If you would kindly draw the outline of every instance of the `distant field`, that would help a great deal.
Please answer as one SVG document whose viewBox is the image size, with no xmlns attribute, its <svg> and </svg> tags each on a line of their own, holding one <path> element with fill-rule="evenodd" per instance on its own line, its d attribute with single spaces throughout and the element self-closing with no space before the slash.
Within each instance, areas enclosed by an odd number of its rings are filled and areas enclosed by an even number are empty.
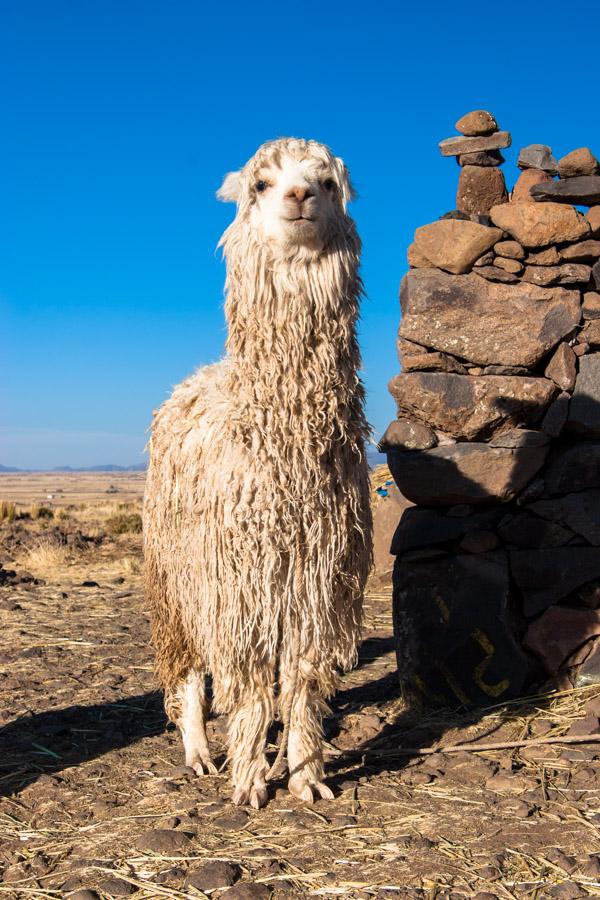
<svg viewBox="0 0 600 900">
<path fill-rule="evenodd" d="M 110 500 L 117 502 L 127 502 L 139 500 L 143 497 L 145 473 L 136 472 L 102 473 L 0 473 L 0 500 L 13 501 L 19 506 L 25 506 L 34 503 L 42 504 L 51 508 L 66 506 L 70 504 L 102 504 Z"/>
</svg>

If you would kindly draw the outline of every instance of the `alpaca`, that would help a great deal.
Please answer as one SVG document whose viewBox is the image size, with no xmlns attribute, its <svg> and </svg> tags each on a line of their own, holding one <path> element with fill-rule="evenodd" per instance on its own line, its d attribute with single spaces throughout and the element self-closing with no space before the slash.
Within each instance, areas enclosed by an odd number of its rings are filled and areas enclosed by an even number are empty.
<svg viewBox="0 0 600 900">
<path fill-rule="evenodd" d="M 282 139 L 264 144 L 240 171 L 227 175 L 217 196 L 237 203 L 237 215 L 221 239 L 227 267 L 225 312 L 228 325 L 225 359 L 202 368 L 177 387 L 154 417 L 144 507 L 144 547 L 158 674 L 164 688 L 166 713 L 181 729 L 186 761 L 199 775 L 216 772 L 207 743 L 205 675 L 211 673 L 214 708 L 228 715 L 228 751 L 235 803 L 262 807 L 267 801 L 266 782 L 276 774 L 266 763 L 267 732 L 277 710 L 285 725 L 278 763 L 286 744 L 290 794 L 306 802 L 334 796 L 323 780 L 322 717 L 336 685 L 336 672 L 355 663 L 360 628 L 363 592 L 371 561 L 372 529 L 365 445 L 367 434 L 356 327 L 362 285 L 358 272 L 360 241 L 345 208 L 353 193 L 345 165 L 326 147 L 314 141 Z"/>
</svg>

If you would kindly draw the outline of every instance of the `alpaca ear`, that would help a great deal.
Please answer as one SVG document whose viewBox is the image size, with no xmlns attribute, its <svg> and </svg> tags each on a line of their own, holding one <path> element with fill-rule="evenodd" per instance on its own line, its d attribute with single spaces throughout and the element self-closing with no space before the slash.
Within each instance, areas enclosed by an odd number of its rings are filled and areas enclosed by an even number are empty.
<svg viewBox="0 0 600 900">
<path fill-rule="evenodd" d="M 345 204 L 354 200 L 357 196 L 356 191 L 351 181 L 348 170 L 344 162 L 340 157 L 336 157 L 336 162 L 340 176 L 340 181 L 342 185 L 342 195 L 344 203 Z"/>
<path fill-rule="evenodd" d="M 233 202 L 237 202 L 241 194 L 241 171 L 234 171 L 236 172 L 231 172 L 226 175 L 223 182 L 216 195 L 218 199 L 225 202 L 229 201 Z"/>
</svg>

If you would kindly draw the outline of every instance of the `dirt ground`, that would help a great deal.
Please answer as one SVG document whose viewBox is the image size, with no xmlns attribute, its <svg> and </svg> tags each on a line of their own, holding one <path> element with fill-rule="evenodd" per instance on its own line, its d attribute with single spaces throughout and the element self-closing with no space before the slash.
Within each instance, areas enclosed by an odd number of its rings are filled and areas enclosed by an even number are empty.
<svg viewBox="0 0 600 900">
<path fill-rule="evenodd" d="M 152 664 L 148 620 L 143 597 L 140 533 L 118 525 L 121 520 L 135 530 L 139 500 L 107 496 L 103 481 L 84 503 L 53 497 L 54 517 L 20 518 L 21 505 L 0 524 L 0 709 L 0 895 L 16 898 L 71 897 L 82 900 L 133 895 L 137 898 L 185 897 L 276 898 L 281 896 L 459 898 L 573 898 L 600 894 L 600 742 L 600 686 L 535 698 L 472 713 L 407 710 L 397 688 L 391 630 L 391 586 L 385 576 L 372 581 L 367 600 L 365 634 L 358 667 L 344 678 L 326 722 L 329 781 L 336 799 L 304 806 L 291 799 L 282 780 L 273 786 L 271 803 L 261 811 L 234 808 L 227 772 L 199 779 L 183 767 L 180 737 L 166 722 Z M 218 764 L 224 762 L 224 718 L 212 718 L 208 730 Z M 450 746 L 527 741 L 527 746 L 495 750 L 447 752 Z M 589 743 L 532 744 L 540 738 L 582 737 Z M 35 499 L 22 488 L 18 504 Z"/>
</svg>

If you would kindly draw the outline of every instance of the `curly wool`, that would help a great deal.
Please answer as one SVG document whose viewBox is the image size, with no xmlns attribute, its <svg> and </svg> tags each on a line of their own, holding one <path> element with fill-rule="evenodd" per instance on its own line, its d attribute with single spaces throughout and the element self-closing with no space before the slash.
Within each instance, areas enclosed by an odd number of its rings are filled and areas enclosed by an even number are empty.
<svg viewBox="0 0 600 900">
<path fill-rule="evenodd" d="M 289 652 L 290 635 L 299 634 L 299 653 L 313 663 L 316 681 L 326 695 L 333 689 L 332 668 L 350 666 L 355 660 L 360 631 L 362 596 L 371 561 L 371 521 L 365 445 L 368 429 L 363 410 L 364 391 L 358 376 L 360 360 L 355 330 L 362 287 L 358 272 L 360 244 L 352 221 L 342 209 L 324 249 L 318 254 L 301 251 L 278 257 L 251 230 L 242 203 L 222 242 L 228 269 L 225 311 L 229 329 L 226 359 L 202 369 L 178 386 L 156 415 L 153 423 L 145 503 L 144 540 L 158 672 L 167 693 L 193 668 L 212 672 L 215 707 L 227 713 L 235 706 L 241 686 L 259 670 L 272 670 Z M 301 553 L 302 584 L 294 585 L 294 572 Z"/>
</svg>

